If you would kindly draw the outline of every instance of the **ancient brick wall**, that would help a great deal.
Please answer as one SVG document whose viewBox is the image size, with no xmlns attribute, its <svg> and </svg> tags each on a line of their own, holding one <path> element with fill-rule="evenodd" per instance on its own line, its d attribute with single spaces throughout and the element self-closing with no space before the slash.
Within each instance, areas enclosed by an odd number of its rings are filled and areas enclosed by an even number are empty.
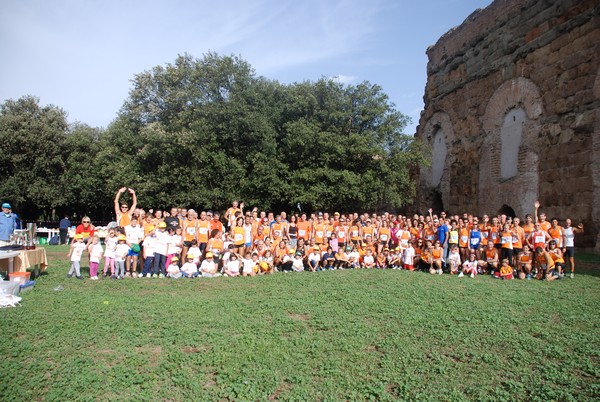
<svg viewBox="0 0 600 402">
<path fill-rule="evenodd" d="M 435 160 L 432 167 L 421 170 L 417 204 L 421 208 L 432 205 L 457 213 L 472 211 L 478 214 L 495 214 L 503 208 L 511 207 L 518 216 L 533 212 L 533 201 L 539 199 L 548 217 L 571 218 L 575 222 L 583 221 L 587 233 L 578 244 L 600 247 L 598 232 L 600 225 L 600 3 L 596 0 L 497 0 L 485 9 L 476 11 L 459 26 L 449 31 L 428 49 L 428 78 L 424 97 L 425 109 L 422 113 L 416 135 L 431 144 L 436 151 L 444 148 L 432 141 L 445 141 L 446 154 L 443 161 Z"/>
</svg>

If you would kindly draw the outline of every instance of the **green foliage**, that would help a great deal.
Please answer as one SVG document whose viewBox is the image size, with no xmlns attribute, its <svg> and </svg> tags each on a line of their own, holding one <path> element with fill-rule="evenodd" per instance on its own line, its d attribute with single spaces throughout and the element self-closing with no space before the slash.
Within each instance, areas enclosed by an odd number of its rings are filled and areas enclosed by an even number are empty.
<svg viewBox="0 0 600 402">
<path fill-rule="evenodd" d="M 369 270 L 287 274 L 237 279 L 222 278 L 185 280 L 151 279 L 80 281 L 65 278 L 69 266 L 64 246 L 47 246 L 50 262 L 48 274 L 39 278 L 33 290 L 23 295 L 22 307 L 0 310 L 0 341 L 2 378 L 0 392 L 4 400 L 102 399 L 106 399 L 198 400 L 599 400 L 600 352 L 598 310 L 600 302 L 598 267 L 588 270 L 580 269 L 576 279 L 551 282 L 535 281 L 501 281 L 479 275 L 474 279 L 432 275 L 418 272 Z M 63 291 L 52 290 L 62 284 Z"/>
<path fill-rule="evenodd" d="M 300 201 L 306 209 L 367 210 L 397 209 L 411 202 L 415 190 L 410 171 L 424 162 L 423 153 L 414 139 L 402 134 L 409 118 L 396 111 L 381 88 L 368 82 L 347 86 L 329 79 L 285 85 L 256 76 L 249 64 L 237 56 L 222 56 L 209 52 L 201 60 L 184 53 L 174 63 L 156 67 L 135 76 L 131 91 L 117 119 L 104 132 L 79 124 L 68 127 L 63 112 L 53 107 L 40 108 L 32 97 L 3 105 L 0 136 L 19 140 L 9 148 L 17 155 L 24 146 L 32 150 L 25 160 L 36 160 L 31 173 L 22 173 L 18 157 L 2 156 L 10 159 L 0 189 L 20 207 L 38 206 L 41 210 L 68 208 L 83 213 L 106 215 L 112 212 L 112 198 L 116 190 L 124 185 L 135 189 L 141 206 L 159 208 L 178 206 L 225 209 L 233 198 L 243 200 L 248 204 L 274 210 L 291 209 Z M 44 177 L 42 172 L 52 173 L 52 177 Z M 11 124 L 16 118 L 21 124 Z"/>
</svg>

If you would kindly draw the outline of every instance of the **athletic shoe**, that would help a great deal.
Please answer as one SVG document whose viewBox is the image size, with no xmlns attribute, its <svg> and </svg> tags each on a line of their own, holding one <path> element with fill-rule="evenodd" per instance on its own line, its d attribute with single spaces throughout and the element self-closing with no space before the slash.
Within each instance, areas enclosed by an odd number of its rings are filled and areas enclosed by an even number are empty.
<svg viewBox="0 0 600 402">
<path fill-rule="evenodd" d="M 574 273 L 571 273 L 570 275 L 570 279 L 574 279 Z"/>
<path fill-rule="evenodd" d="M 462 278 L 464 275 L 461 271 L 458 275 L 459 278 Z"/>
<path fill-rule="evenodd" d="M 442 269 L 438 269 L 437 272 L 438 275 L 442 275 L 443 273 Z"/>
<path fill-rule="evenodd" d="M 134 272 L 131 274 L 133 278 L 137 278 L 138 277 L 137 272 Z"/>
<path fill-rule="evenodd" d="M 159 276 L 156 274 L 152 274 L 152 278 L 156 278 Z"/>
<path fill-rule="evenodd" d="M 475 276 L 472 272 L 470 275 L 470 278 L 474 278 Z"/>
<path fill-rule="evenodd" d="M 67 274 L 67 278 L 70 278 L 74 275 L 71 274 Z"/>
<path fill-rule="evenodd" d="M 83 280 L 84 278 L 84 277 L 80 275 L 81 276 L 76 276 L 77 279 Z"/>
<path fill-rule="evenodd" d="M 158 277 L 160 278 L 164 278 L 166 276 L 164 274 L 160 273 Z"/>
<path fill-rule="evenodd" d="M 131 276 L 130 272 L 127 272 L 125 275 L 125 277 L 130 277 Z"/>
<path fill-rule="evenodd" d="M 114 274 L 110 276 L 110 279 L 117 279 L 117 275 L 116 277 Z"/>
<path fill-rule="evenodd" d="M 526 275 L 526 280 L 531 280 L 532 278 L 533 277 L 529 274 Z"/>
</svg>

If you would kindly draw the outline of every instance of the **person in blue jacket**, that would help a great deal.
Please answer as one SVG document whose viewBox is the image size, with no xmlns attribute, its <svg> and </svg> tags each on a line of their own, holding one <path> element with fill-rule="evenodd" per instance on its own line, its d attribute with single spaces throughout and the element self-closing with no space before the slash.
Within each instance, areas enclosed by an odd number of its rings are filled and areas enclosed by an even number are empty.
<svg viewBox="0 0 600 402">
<path fill-rule="evenodd" d="M 12 212 L 12 208 L 10 204 L 6 202 L 2 204 L 2 213 L 0 213 L 0 246 L 5 246 L 10 245 L 10 240 L 13 233 L 16 228 L 16 217 Z"/>
</svg>

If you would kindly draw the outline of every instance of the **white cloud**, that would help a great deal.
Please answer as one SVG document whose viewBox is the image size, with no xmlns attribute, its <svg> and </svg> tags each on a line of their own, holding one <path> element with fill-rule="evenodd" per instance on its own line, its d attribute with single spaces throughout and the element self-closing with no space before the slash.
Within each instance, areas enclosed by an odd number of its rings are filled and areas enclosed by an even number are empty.
<svg viewBox="0 0 600 402">
<path fill-rule="evenodd" d="M 349 84 L 357 80 L 358 76 L 349 75 L 345 75 L 339 74 L 329 77 L 329 78 L 333 80 L 342 84 Z"/>
</svg>

